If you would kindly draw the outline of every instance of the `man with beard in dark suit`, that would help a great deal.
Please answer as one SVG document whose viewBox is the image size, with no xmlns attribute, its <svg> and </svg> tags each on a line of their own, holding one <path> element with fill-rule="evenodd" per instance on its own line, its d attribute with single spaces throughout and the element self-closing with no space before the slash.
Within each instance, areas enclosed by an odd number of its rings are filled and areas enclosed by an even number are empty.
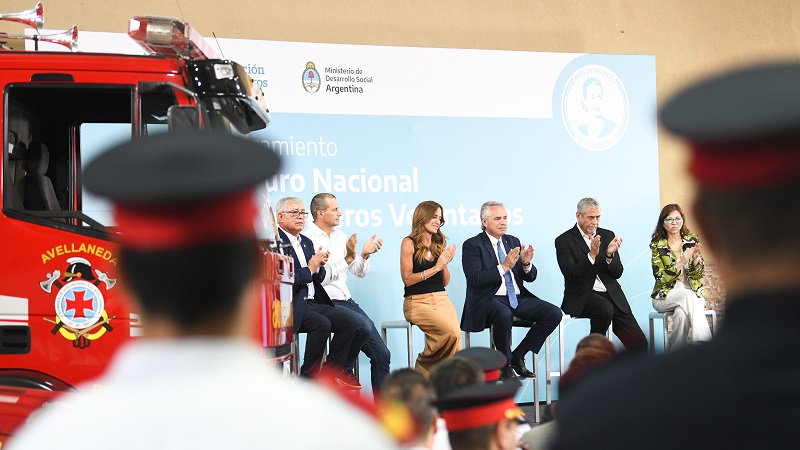
<svg viewBox="0 0 800 450">
<path fill-rule="evenodd" d="M 786 62 L 739 69 L 704 81 L 679 93 L 662 108 L 659 116 L 665 128 L 687 139 L 690 145 L 689 170 L 698 185 L 692 216 L 701 229 L 727 293 L 724 325 L 711 341 L 689 346 L 659 357 L 612 365 L 591 375 L 559 402 L 559 449 L 675 449 L 741 448 L 796 449 L 797 424 L 800 420 L 800 370 L 798 320 L 800 313 L 800 242 L 797 230 L 800 219 L 797 197 L 800 189 L 800 62 Z"/>
<path fill-rule="evenodd" d="M 573 317 L 590 319 L 590 332 L 603 334 L 613 322 L 613 330 L 627 350 L 646 350 L 647 341 L 632 312 L 626 297 L 617 280 L 622 276 L 623 267 L 618 251 L 623 241 L 613 231 L 599 228 L 601 208 L 599 202 L 592 198 L 583 198 L 578 202 L 576 216 L 576 225 L 556 238 L 555 243 L 558 265 L 564 277 L 565 285 L 562 310 Z"/>
</svg>

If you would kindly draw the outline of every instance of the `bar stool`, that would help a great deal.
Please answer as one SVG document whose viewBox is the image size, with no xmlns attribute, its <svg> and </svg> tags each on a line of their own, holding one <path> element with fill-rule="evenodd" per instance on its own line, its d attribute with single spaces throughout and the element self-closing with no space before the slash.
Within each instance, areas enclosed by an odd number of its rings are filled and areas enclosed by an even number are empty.
<svg viewBox="0 0 800 450">
<path fill-rule="evenodd" d="M 664 352 L 665 353 L 669 352 L 668 333 L 668 319 L 673 315 L 672 311 L 664 313 L 654 311 L 649 313 L 650 354 L 655 355 L 655 344 L 654 339 L 655 335 L 654 324 L 654 320 L 659 319 L 663 321 L 663 330 Z M 715 332 L 717 327 L 717 318 L 715 310 L 706 310 L 704 313 L 706 317 L 711 317 L 711 329 L 712 337 Z"/>
<path fill-rule="evenodd" d="M 299 360 L 299 349 L 300 345 L 299 336 L 300 333 L 294 333 L 293 340 L 291 345 L 292 355 L 292 372 L 294 375 L 298 375 L 300 365 Z M 354 374 L 357 379 L 360 375 L 359 370 L 359 364 L 358 357 L 356 357 L 354 368 Z M 326 346 L 329 350 L 331 340 L 333 336 L 333 333 L 330 334 L 332 335 L 328 338 Z M 323 356 L 323 364 L 327 356 L 327 350 Z"/>
<path fill-rule="evenodd" d="M 406 329 L 407 339 L 408 365 L 409 369 L 414 367 L 413 358 L 413 337 L 412 328 L 413 324 L 405 320 L 395 320 L 393 321 L 384 321 L 381 325 L 381 334 L 383 342 L 388 346 L 388 342 L 387 329 Z"/>
<path fill-rule="evenodd" d="M 292 355 L 292 372 L 295 376 L 299 375 L 300 366 L 299 361 L 300 358 L 299 353 L 300 344 L 299 339 L 299 333 L 293 333 L 293 340 L 291 345 Z"/>
<path fill-rule="evenodd" d="M 534 416 L 535 423 L 541 423 L 541 415 L 539 407 L 539 401 L 540 397 L 539 388 L 539 380 L 540 378 L 538 366 L 538 353 L 532 353 L 534 378 L 526 378 L 520 377 L 521 380 L 532 379 L 534 388 L 533 397 L 533 403 L 535 407 Z M 512 320 L 512 327 L 530 328 L 534 322 L 524 320 L 514 316 Z M 550 390 L 551 379 L 549 370 L 545 370 L 546 385 L 547 387 L 546 404 L 550 404 L 552 400 L 550 395 L 551 389 Z M 546 351 L 545 364 L 548 369 L 550 364 L 549 351 L 550 339 L 548 335 L 544 344 Z M 493 326 L 489 326 L 491 348 L 496 349 L 493 334 Z"/>
</svg>

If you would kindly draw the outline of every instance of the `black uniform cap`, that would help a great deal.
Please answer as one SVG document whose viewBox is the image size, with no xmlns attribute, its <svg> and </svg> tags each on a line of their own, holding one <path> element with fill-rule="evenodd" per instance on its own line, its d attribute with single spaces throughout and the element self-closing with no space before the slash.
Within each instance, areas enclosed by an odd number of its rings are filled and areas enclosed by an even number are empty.
<svg viewBox="0 0 800 450">
<path fill-rule="evenodd" d="M 201 131 L 182 131 L 144 137 L 121 144 L 100 155 L 85 168 L 83 180 L 88 190 L 111 199 L 115 204 L 114 212 L 120 241 L 123 245 L 147 249 L 162 249 L 186 246 L 227 238 L 254 234 L 254 221 L 257 211 L 253 192 L 256 184 L 275 174 L 280 166 L 279 156 L 265 146 L 243 138 L 217 132 Z"/>
<path fill-rule="evenodd" d="M 504 420 L 516 420 L 525 423 L 523 411 L 514 403 L 514 397 L 518 389 L 517 385 L 499 384 L 482 384 L 463 388 L 450 393 L 434 401 L 442 416 L 446 420 L 448 431 L 456 431 L 479 427 L 500 422 Z"/>
<path fill-rule="evenodd" d="M 496 381 L 500 378 L 500 370 L 508 364 L 508 362 L 504 354 L 494 349 L 483 347 L 469 347 L 458 352 L 453 356 L 460 356 L 476 362 L 483 369 L 486 383 Z"/>
<path fill-rule="evenodd" d="M 660 114 L 663 125 L 671 131 L 690 140 L 700 142 L 726 142 L 756 139 L 797 132 L 800 127 L 800 63 L 794 62 L 755 66 L 733 71 L 698 83 L 677 94 L 663 106 Z"/>
<path fill-rule="evenodd" d="M 663 106 L 660 113 L 661 122 L 665 128 L 691 141 L 692 153 L 689 165 L 691 171 L 701 186 L 725 189 L 744 189 L 762 187 L 797 179 L 800 174 L 800 62 L 782 62 L 761 65 L 735 70 L 698 83 L 678 93 Z"/>
</svg>

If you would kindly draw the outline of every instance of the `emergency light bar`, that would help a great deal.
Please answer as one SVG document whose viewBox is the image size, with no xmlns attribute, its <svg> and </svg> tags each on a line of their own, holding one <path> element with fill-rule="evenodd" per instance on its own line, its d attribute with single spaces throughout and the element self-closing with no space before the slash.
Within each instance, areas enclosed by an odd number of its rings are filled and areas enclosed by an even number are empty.
<svg viewBox="0 0 800 450">
<path fill-rule="evenodd" d="M 130 19 L 128 35 L 149 52 L 167 57 L 180 57 L 188 59 L 212 59 L 217 58 L 216 52 L 208 45 L 200 34 L 188 23 L 172 18 L 164 17 L 141 16 Z"/>
</svg>

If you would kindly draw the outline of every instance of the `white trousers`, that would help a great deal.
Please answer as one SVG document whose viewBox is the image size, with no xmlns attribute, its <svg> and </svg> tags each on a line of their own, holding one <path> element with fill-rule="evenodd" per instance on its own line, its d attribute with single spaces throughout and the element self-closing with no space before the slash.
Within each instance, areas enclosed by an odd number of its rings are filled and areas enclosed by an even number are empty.
<svg viewBox="0 0 800 450">
<path fill-rule="evenodd" d="M 673 350 L 688 344 L 689 328 L 692 327 L 692 342 L 698 342 L 711 340 L 711 331 L 704 313 L 705 305 L 704 299 L 699 297 L 690 288 L 688 284 L 680 281 L 668 293 L 666 299 L 652 299 L 652 305 L 655 310 L 662 313 L 673 312 L 672 331 L 668 337 L 669 348 Z"/>
</svg>

